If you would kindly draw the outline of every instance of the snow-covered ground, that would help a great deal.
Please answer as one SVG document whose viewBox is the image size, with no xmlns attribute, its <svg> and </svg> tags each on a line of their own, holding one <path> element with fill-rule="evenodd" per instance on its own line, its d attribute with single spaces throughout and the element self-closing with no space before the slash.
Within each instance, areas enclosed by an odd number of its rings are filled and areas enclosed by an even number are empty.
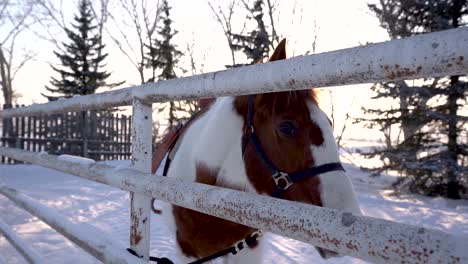
<svg viewBox="0 0 468 264">
<path fill-rule="evenodd" d="M 100 184 L 62 173 L 32 165 L 0 165 L 0 183 L 16 188 L 45 205 L 66 216 L 75 223 L 86 223 L 100 229 L 114 241 L 127 245 L 129 237 L 129 198 L 126 192 Z M 351 176 L 357 193 L 359 202 L 365 215 L 441 230 L 450 233 L 468 237 L 468 201 L 455 201 L 439 198 L 429 198 L 415 195 L 393 196 L 387 188 L 392 179 L 391 177 L 372 178 L 352 165 L 345 165 L 346 169 Z M 99 262 L 36 218 L 16 206 L 0 194 L 0 218 L 12 227 L 19 236 L 33 246 L 45 259 L 47 263 L 95 263 Z M 337 258 L 326 261 L 322 260 L 312 246 L 290 239 L 274 235 L 267 235 L 268 246 L 265 253 L 265 263 L 366 263 L 363 261 L 348 257 Z M 174 239 L 166 228 L 160 215 L 152 215 L 152 226 L 151 255 L 174 258 Z M 5 259 L 7 263 L 27 263 L 4 238 L 0 236 L 0 260 Z M 115 165 L 126 166 L 121 161 Z"/>
</svg>

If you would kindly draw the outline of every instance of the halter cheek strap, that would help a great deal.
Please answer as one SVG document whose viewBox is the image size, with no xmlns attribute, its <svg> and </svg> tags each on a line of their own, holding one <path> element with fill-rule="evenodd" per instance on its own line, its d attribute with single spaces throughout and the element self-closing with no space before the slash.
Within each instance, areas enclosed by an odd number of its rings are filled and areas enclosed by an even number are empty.
<svg viewBox="0 0 468 264">
<path fill-rule="evenodd" d="M 262 162 L 270 171 L 272 177 L 276 185 L 276 189 L 272 197 L 281 198 L 285 190 L 286 190 L 294 184 L 307 178 L 314 177 L 321 174 L 333 171 L 345 171 L 345 170 L 340 162 L 328 163 L 321 165 L 308 168 L 304 170 L 291 173 L 287 173 L 280 170 L 271 162 L 264 150 L 255 132 L 253 122 L 254 113 L 253 104 L 253 96 L 249 94 L 248 99 L 247 125 L 242 140 L 242 155 L 244 158 L 245 150 L 250 142 L 253 146 L 255 151 L 260 158 Z"/>
</svg>

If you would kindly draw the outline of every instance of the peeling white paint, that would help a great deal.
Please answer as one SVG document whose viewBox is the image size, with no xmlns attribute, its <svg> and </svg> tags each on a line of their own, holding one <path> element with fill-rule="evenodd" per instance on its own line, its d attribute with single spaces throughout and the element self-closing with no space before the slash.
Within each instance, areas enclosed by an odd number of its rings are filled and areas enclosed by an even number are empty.
<svg viewBox="0 0 468 264">
<path fill-rule="evenodd" d="M 99 182 L 135 193 L 132 200 L 132 235 L 137 234 L 142 236 L 138 243 L 132 243 L 132 248 L 147 258 L 149 247 L 149 224 L 150 197 L 256 228 L 299 240 L 320 247 L 373 262 L 386 263 L 404 262 L 409 263 L 468 263 L 468 239 L 438 231 L 366 217 L 328 208 L 324 208 L 195 183 L 168 177 L 155 177 L 150 174 L 151 154 L 151 103 L 182 99 L 190 99 L 305 89 L 338 85 L 379 82 L 466 74 L 468 67 L 468 27 L 455 29 L 376 44 L 239 68 L 148 84 L 101 93 L 0 111 L 0 118 L 37 115 L 107 108 L 134 104 L 132 168 L 115 168 L 108 165 L 56 156 L 0 147 L 0 155 L 36 164 Z M 103 262 L 125 263 L 134 258 L 114 248 L 112 242 L 103 239 L 93 233 L 82 234 L 74 227 L 53 212 L 47 211 L 35 202 L 4 186 L 0 186 L 0 192 L 12 199 L 20 206 L 37 216 Z"/>
<path fill-rule="evenodd" d="M 172 100 L 216 97 L 325 87 L 364 83 L 374 83 L 388 81 L 457 75 L 465 75 L 468 67 L 468 27 L 461 28 L 426 34 L 374 44 L 313 55 L 304 56 L 268 63 L 254 65 L 188 77 L 156 82 L 102 93 L 71 98 L 64 100 L 20 108 L 10 109 L 0 112 L 0 117 L 25 116 L 108 108 L 131 104 L 134 97 L 150 102 L 164 102 Z M 432 48 L 434 43 L 438 44 L 437 49 Z"/>
<path fill-rule="evenodd" d="M 152 109 L 151 104 L 145 103 L 138 99 L 133 99 L 133 105 L 132 128 L 132 168 L 142 173 L 151 173 L 152 149 Z M 151 198 L 138 192 L 130 192 L 131 199 L 130 212 L 131 217 L 130 222 L 130 246 L 138 255 L 143 256 L 144 260 L 149 260 L 150 244 L 150 222 L 152 210 L 151 209 Z"/>
<path fill-rule="evenodd" d="M 211 215 L 291 238 L 347 255 L 378 263 L 399 263 L 404 261 L 408 263 L 468 263 L 468 239 L 440 231 L 363 216 L 355 215 L 343 211 L 320 207 L 222 188 L 166 177 L 158 177 L 132 169 L 116 170 L 113 166 L 97 163 L 89 167 L 64 161 L 59 162 L 57 156 L 49 155 L 37 155 L 37 153 L 16 149 L 0 147 L 0 154 L 5 156 L 50 168 L 126 190 L 138 193 Z"/>
</svg>

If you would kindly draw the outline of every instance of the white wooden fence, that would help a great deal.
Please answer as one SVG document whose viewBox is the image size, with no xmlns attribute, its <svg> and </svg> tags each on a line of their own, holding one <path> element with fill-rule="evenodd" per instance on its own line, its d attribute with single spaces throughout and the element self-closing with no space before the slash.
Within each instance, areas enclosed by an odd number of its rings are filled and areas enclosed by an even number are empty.
<svg viewBox="0 0 468 264">
<path fill-rule="evenodd" d="M 362 83 L 367 83 L 468 74 L 468 27 L 364 46 L 229 70 L 137 86 L 104 93 L 79 97 L 0 112 L 0 118 L 108 108 L 133 104 L 132 169 L 119 169 L 104 164 L 61 159 L 57 156 L 9 148 L 0 148 L 0 155 L 50 168 L 126 190 L 131 193 L 131 231 L 130 246 L 148 261 L 150 224 L 150 201 L 152 197 L 184 207 L 263 230 L 275 233 L 327 249 L 373 262 L 384 263 L 468 263 L 468 239 L 438 231 L 374 218 L 354 215 L 342 211 L 303 204 L 165 177 L 156 177 L 150 174 L 151 163 L 151 103 L 175 100 L 250 94 Z M 136 263 L 143 262 L 107 240 L 79 231 L 90 227 L 76 226 L 19 192 L 6 186 L 0 186 L 0 192 L 21 207 L 35 215 L 101 261 L 112 263 Z M 39 256 L 23 243 L 13 242 L 15 247 L 32 263 L 40 263 Z M 0 222 L 1 233 L 13 237 L 8 227 Z"/>
</svg>

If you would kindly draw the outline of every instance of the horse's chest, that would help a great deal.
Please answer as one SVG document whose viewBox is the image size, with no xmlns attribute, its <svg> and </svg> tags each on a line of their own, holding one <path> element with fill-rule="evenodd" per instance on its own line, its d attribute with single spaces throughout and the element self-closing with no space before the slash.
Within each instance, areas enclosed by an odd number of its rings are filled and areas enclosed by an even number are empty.
<svg viewBox="0 0 468 264">
<path fill-rule="evenodd" d="M 177 229 L 176 234 L 177 241 L 183 253 L 188 256 L 197 258 L 204 257 L 225 249 L 231 246 L 236 242 L 244 238 L 255 230 L 252 228 L 201 213 L 188 209 L 176 206 L 173 206 L 172 211 Z M 225 180 L 221 175 L 229 172 L 226 170 L 210 168 L 206 165 L 200 162 L 196 166 L 196 182 L 234 189 L 244 189 L 237 185 L 233 185 Z"/>
<path fill-rule="evenodd" d="M 241 142 L 243 121 L 232 109 L 232 103 L 226 99 L 214 105 L 212 110 L 207 113 L 191 126 L 185 135 L 182 143 L 169 171 L 168 176 L 179 177 L 196 182 L 244 191 L 254 191 L 246 175 L 241 152 Z M 175 221 L 177 243 L 185 255 L 198 258 L 206 256 L 227 248 L 254 231 L 252 228 L 241 225 L 177 206 L 172 206 L 172 213 Z M 216 119 L 212 116 L 214 112 L 218 113 Z"/>
<path fill-rule="evenodd" d="M 254 231 L 254 229 L 225 220 L 214 217 L 188 209 L 176 206 L 173 206 L 173 215 L 174 215 L 177 228 L 176 239 L 183 253 L 188 256 L 198 258 L 204 257 L 225 249 L 231 246 L 236 242 L 246 237 L 246 236 Z"/>
</svg>

